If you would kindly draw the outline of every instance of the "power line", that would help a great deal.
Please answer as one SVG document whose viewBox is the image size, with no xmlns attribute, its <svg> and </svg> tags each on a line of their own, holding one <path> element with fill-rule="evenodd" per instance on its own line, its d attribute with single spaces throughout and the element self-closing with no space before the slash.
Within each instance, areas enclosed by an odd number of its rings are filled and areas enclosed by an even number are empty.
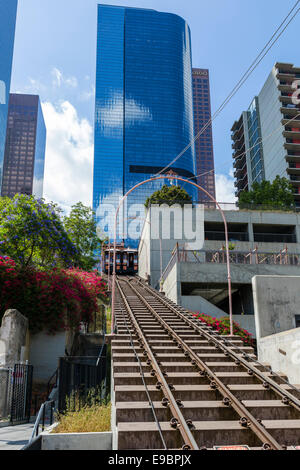
<svg viewBox="0 0 300 470">
<path fill-rule="evenodd" d="M 270 138 L 276 133 L 282 129 L 283 125 L 281 125 L 271 133 L 268 135 L 263 139 L 262 138 L 257 141 L 253 146 L 248 148 L 245 152 L 241 153 L 238 157 L 235 158 L 235 162 L 236 161 L 240 159 L 253 149 L 257 147 L 259 145 L 263 143 Z M 195 176 L 191 178 L 186 178 L 190 180 L 192 179 L 201 177 L 213 172 L 215 172 L 215 168 L 204 173 Z M 300 117 L 300 113 L 299 113 L 288 121 L 285 125 L 286 126 L 299 117 Z M 226 163 L 225 162 L 223 166 L 225 166 L 227 162 L 231 162 L 231 160 L 227 160 Z"/>
<path fill-rule="evenodd" d="M 192 140 L 169 164 L 158 173 L 154 176 L 158 176 L 164 172 L 180 158 L 198 139 L 212 123 L 218 116 L 235 95 L 252 74 L 267 54 L 282 35 L 287 28 L 300 11 L 299 7 L 292 17 L 291 16 L 294 11 L 300 2 L 300 0 L 298 0 L 285 18 L 267 43 L 239 81 L 230 93 L 225 100 L 217 110 L 212 117 Z M 289 19 L 288 23 L 285 26 L 285 22 Z M 284 25 L 284 27 L 281 31 L 281 29 Z M 272 42 L 273 38 L 275 40 Z"/>
</svg>

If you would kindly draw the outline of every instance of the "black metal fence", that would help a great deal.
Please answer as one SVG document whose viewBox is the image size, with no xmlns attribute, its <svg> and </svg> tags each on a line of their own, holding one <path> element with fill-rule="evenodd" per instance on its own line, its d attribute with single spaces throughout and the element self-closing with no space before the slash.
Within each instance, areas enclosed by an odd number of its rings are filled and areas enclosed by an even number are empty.
<svg viewBox="0 0 300 470">
<path fill-rule="evenodd" d="M 77 411 L 82 407 L 86 405 L 99 404 L 108 398 L 110 387 L 110 382 L 109 359 L 106 353 L 106 347 L 104 347 L 103 354 L 99 357 L 66 357 L 60 358 L 59 371 L 59 389 L 58 408 L 59 412 L 63 412 L 67 409 L 70 411 Z"/>
<path fill-rule="evenodd" d="M 10 420 L 12 424 L 18 424 L 27 423 L 30 421 L 31 407 L 32 389 L 33 365 L 15 364 L 12 375 L 12 386 L 11 405 Z"/>
<path fill-rule="evenodd" d="M 89 333 L 99 333 L 106 334 L 106 315 L 105 306 L 101 304 L 98 311 L 95 311 L 95 312 L 92 319 L 86 326 L 86 332 Z"/>
<path fill-rule="evenodd" d="M 11 367 L 2 367 L 0 370 L 0 420 L 8 420 L 11 410 L 12 387 L 13 379 L 13 375 L 14 369 Z"/>
</svg>

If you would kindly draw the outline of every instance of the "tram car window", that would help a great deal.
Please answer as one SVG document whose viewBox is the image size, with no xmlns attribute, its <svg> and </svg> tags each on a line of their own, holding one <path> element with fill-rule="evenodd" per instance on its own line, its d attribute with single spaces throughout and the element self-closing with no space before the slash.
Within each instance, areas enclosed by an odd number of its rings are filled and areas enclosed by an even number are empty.
<svg viewBox="0 0 300 470">
<path fill-rule="evenodd" d="M 138 271 L 138 254 L 137 250 L 126 248 L 123 246 L 118 246 L 116 252 L 116 273 L 119 275 L 135 275 Z M 110 273 L 114 272 L 113 271 L 113 261 L 114 257 L 113 253 L 113 249 L 111 247 L 110 251 L 106 249 L 104 258 L 105 262 L 105 272 L 107 275 L 110 268 Z"/>
</svg>

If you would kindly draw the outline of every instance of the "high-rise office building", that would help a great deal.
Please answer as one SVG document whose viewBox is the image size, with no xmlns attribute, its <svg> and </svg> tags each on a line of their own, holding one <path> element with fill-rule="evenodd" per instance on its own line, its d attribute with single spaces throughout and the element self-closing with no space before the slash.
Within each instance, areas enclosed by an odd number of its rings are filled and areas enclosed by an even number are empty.
<svg viewBox="0 0 300 470">
<path fill-rule="evenodd" d="M 17 0 L 0 0 L 0 190 L 1 188 L 5 141 L 7 121 L 8 105 L 10 89 L 13 55 L 17 7 Z"/>
<path fill-rule="evenodd" d="M 195 142 L 197 175 L 202 175 L 197 177 L 198 184 L 210 193 L 215 198 L 215 184 L 214 161 L 212 127 L 211 123 Z M 194 112 L 194 119 L 195 137 L 211 119 L 210 83 L 209 78 L 209 71 L 206 69 L 193 68 L 193 90 Z M 200 191 L 199 194 L 199 201 L 206 201 L 210 198 Z"/>
<path fill-rule="evenodd" d="M 44 166 L 45 158 L 46 136 L 46 130 L 41 106 L 39 96 L 34 95 L 14 94 L 10 94 L 9 103 L 6 139 L 3 172 L 3 178 L 1 195 L 11 197 L 18 193 L 31 195 L 32 194 L 38 197 L 42 197 L 43 193 Z"/>
<path fill-rule="evenodd" d="M 93 206 L 96 211 L 105 204 L 117 205 L 121 197 L 136 184 L 153 176 L 161 171 L 192 141 L 194 132 L 193 115 L 191 48 L 190 30 L 186 22 L 180 16 L 150 10 L 102 5 L 98 5 L 97 73 L 96 78 L 95 138 Z M 178 175 L 193 178 L 196 173 L 195 148 L 193 144 L 172 166 L 172 171 Z M 156 181 L 140 187 L 129 197 L 128 205 L 145 203 L 146 198 L 163 185 L 164 181 Z M 187 185 L 186 189 L 195 200 L 198 196 L 191 185 Z M 128 224 L 133 216 L 126 213 L 124 216 Z"/>
<path fill-rule="evenodd" d="M 288 178 L 294 189 L 295 205 L 300 208 L 300 103 L 297 91 L 300 87 L 300 68 L 296 68 L 291 64 L 277 63 L 272 70 L 260 93 L 253 100 L 248 110 L 243 112 L 241 116 L 232 126 L 233 154 L 234 161 L 236 194 L 237 198 L 242 191 L 251 189 L 254 182 L 260 182 L 264 180 L 273 181 L 277 175 Z"/>
</svg>

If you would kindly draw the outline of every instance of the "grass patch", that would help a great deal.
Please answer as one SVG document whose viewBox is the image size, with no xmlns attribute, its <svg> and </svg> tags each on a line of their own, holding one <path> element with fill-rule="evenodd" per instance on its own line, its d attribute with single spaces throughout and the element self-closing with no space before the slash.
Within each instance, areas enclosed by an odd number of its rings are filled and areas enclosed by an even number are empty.
<svg viewBox="0 0 300 470">
<path fill-rule="evenodd" d="M 85 406 L 78 411 L 68 411 L 58 417 L 59 421 L 59 425 L 54 430 L 55 433 L 75 433 L 98 432 L 106 432 L 111 430 L 111 404 Z"/>
<path fill-rule="evenodd" d="M 106 332 L 107 334 L 111 334 L 111 310 L 112 309 L 108 308 L 106 314 Z"/>
</svg>

